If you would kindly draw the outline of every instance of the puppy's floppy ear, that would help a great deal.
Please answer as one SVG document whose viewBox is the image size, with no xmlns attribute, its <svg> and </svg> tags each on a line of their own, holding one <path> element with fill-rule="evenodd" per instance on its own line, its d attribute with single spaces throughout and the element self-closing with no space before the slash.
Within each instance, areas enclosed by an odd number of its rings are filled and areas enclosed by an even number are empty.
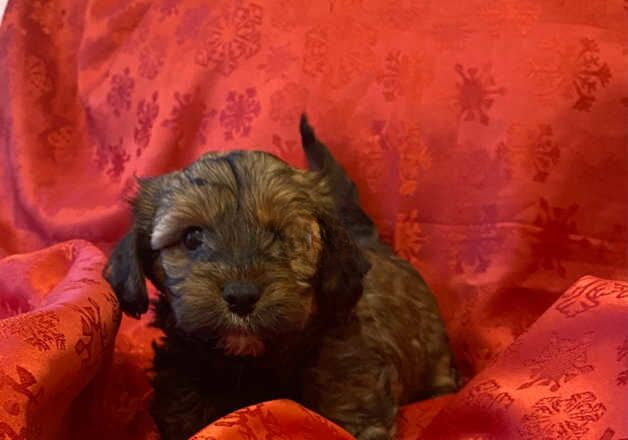
<svg viewBox="0 0 628 440">
<path fill-rule="evenodd" d="M 137 318 L 148 310 L 148 295 L 145 281 L 146 271 L 150 264 L 150 251 L 142 243 L 142 234 L 133 227 L 122 239 L 113 251 L 103 272 L 104 277 L 112 287 L 124 312 L 132 317 Z"/>
<path fill-rule="evenodd" d="M 364 277 L 371 267 L 367 259 L 347 230 L 339 221 L 329 216 L 320 216 L 319 222 L 323 244 L 318 267 L 317 303 L 321 314 L 335 323 L 341 323 L 346 321 L 363 292 L 363 281 Z"/>
</svg>

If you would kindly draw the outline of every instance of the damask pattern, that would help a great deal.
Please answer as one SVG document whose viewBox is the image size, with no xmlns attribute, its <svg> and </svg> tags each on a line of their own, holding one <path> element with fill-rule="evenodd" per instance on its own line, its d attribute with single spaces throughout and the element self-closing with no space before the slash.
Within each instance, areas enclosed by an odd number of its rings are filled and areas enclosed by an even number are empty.
<svg viewBox="0 0 628 440">
<path fill-rule="evenodd" d="M 136 151 L 136 156 L 140 155 L 142 150 L 147 147 L 151 139 L 154 122 L 159 114 L 159 108 L 158 99 L 159 95 L 156 90 L 152 95 L 150 99 L 143 99 L 138 103 L 136 112 L 137 116 L 137 125 L 134 132 L 134 138 L 138 148 Z"/>
<path fill-rule="evenodd" d="M 257 97 L 257 92 L 255 88 L 248 88 L 242 94 L 235 91 L 228 92 L 226 103 L 219 116 L 219 120 L 224 129 L 224 138 L 226 141 L 233 140 L 236 133 L 241 137 L 246 137 L 250 134 L 253 122 L 259 115 L 261 111 L 261 105 Z"/>
<path fill-rule="evenodd" d="M 628 346 L 626 330 L 617 331 L 625 322 L 626 300 L 619 297 L 628 284 L 588 277 L 583 277 L 555 303 L 559 304 L 572 297 L 575 290 L 584 294 L 602 289 L 610 293 L 600 298 L 594 315 L 590 311 L 571 316 L 565 315 L 557 307 L 551 307 L 514 343 L 483 371 L 471 380 L 434 419 L 423 431 L 422 439 L 467 438 L 468 434 L 475 433 L 481 438 L 565 439 L 612 438 L 618 432 L 617 438 L 625 437 L 628 432 L 622 404 L 617 406 L 617 398 L 625 399 L 628 395 L 620 379 L 616 384 L 610 373 L 617 374 L 617 379 L 624 377 L 625 362 Z M 609 429 L 611 422 L 620 424 Z M 608 346 L 617 348 L 609 351 Z"/>
<path fill-rule="evenodd" d="M 466 121 L 473 121 L 477 120 L 484 125 L 489 125 L 490 119 L 488 113 L 493 105 L 496 96 L 504 95 L 506 91 L 504 87 L 495 87 L 495 81 L 492 75 L 490 65 L 486 65 L 479 69 L 476 67 L 470 67 L 466 69 L 461 64 L 455 64 L 455 70 L 460 77 L 460 81 L 457 85 L 458 92 L 457 101 L 459 108 L 461 117 Z"/>
<path fill-rule="evenodd" d="M 165 173 L 185 165 L 207 151 L 256 148 L 274 153 L 296 166 L 304 165 L 296 120 L 305 110 L 317 131 L 357 183 L 363 205 L 376 222 L 383 238 L 420 270 L 437 296 L 463 376 L 469 378 L 473 413 L 452 433 L 466 438 L 517 438 L 538 431 L 557 438 L 627 439 L 628 428 L 615 410 L 615 399 L 628 390 L 624 326 L 611 330 L 608 304 L 626 307 L 628 286 L 595 278 L 577 279 L 585 275 L 628 280 L 627 230 L 628 90 L 626 3 L 619 0 L 509 0 L 485 1 L 307 0 L 251 1 L 95 0 L 87 2 L 10 0 L 0 31 L 0 195 L 0 256 L 30 252 L 69 239 L 88 239 L 107 252 L 128 226 L 128 199 L 133 196 L 135 178 Z M 60 296 L 87 289 L 98 307 L 88 301 L 48 311 L 0 274 L 0 314 L 34 316 L 23 323 L 0 321 L 0 335 L 42 355 L 72 356 L 88 381 L 91 369 L 103 362 L 101 335 L 109 342 L 117 325 L 107 317 L 118 312 L 110 296 L 101 297 L 88 282 L 61 288 Z M 148 326 L 149 316 L 138 322 L 122 321 L 113 372 L 134 371 L 132 384 L 111 380 L 110 403 L 97 429 L 113 438 L 151 438 L 155 430 L 145 410 L 151 390 L 143 368 L 151 364 L 150 341 L 159 336 Z M 404 410 L 409 437 L 441 432 L 444 421 L 419 419 Z M 531 326 L 548 314 L 554 318 L 528 351 Z M 15 399 L 0 407 L 0 414 L 24 413 Z M 74 315 L 74 332 L 65 332 L 63 312 Z M 505 359 L 513 359 L 508 369 L 482 376 Z M 12 418 L 10 435 L 26 435 Z M 612 389 L 604 392 L 597 384 L 602 376 Z M 455 396 L 446 411 L 461 411 Z M 119 404 L 130 410 L 123 417 L 112 407 Z M 598 339 L 610 334 L 617 338 L 601 345 Z M 13 365 L 3 371 L 15 378 Z M 436 405 L 422 412 L 434 415 Z"/>
<path fill-rule="evenodd" d="M 43 434 L 62 437 L 60 432 L 74 429 L 75 417 L 84 418 L 90 414 L 89 405 L 82 405 L 78 413 L 63 415 L 74 399 L 85 392 L 85 388 L 103 368 L 105 359 L 110 357 L 120 318 L 119 304 L 100 274 L 104 266 L 104 255 L 92 245 L 81 241 L 63 243 L 31 254 L 18 255 L 0 260 L 0 283 L 8 279 L 19 282 L 28 291 L 29 297 L 41 299 L 35 309 L 0 320 L 0 435 L 12 439 L 42 438 Z M 35 269 L 44 283 L 29 282 Z M 53 294 L 49 292 L 51 283 Z"/>
<path fill-rule="evenodd" d="M 592 343 L 593 339 L 591 334 L 586 334 L 581 338 L 576 340 L 567 338 L 562 339 L 553 335 L 547 345 L 543 347 L 539 355 L 523 362 L 524 365 L 530 368 L 530 380 L 517 388 L 522 389 L 537 385 L 550 385 L 549 390 L 556 391 L 560 389 L 562 383 L 566 383 L 579 375 L 593 372 L 595 368 L 589 361 L 587 354 L 587 350 Z"/>
<path fill-rule="evenodd" d="M 559 439 L 576 440 L 583 438 L 590 430 L 589 425 L 600 420 L 606 411 L 606 407 L 601 403 L 597 402 L 596 396 L 589 391 L 572 395 L 566 398 L 554 397 L 544 398 L 535 403 L 530 414 L 523 417 L 520 432 L 523 439 Z"/>
<path fill-rule="evenodd" d="M 170 116 L 162 121 L 161 126 L 172 130 L 175 137 L 177 148 L 184 148 L 189 145 L 198 146 L 204 146 L 207 142 L 207 128 L 211 119 L 216 115 L 216 110 L 207 108 L 207 105 L 199 95 L 198 96 L 198 89 L 194 95 L 189 93 L 183 94 L 176 92 L 174 94 L 175 104 L 170 112 Z"/>
<path fill-rule="evenodd" d="M 54 312 L 40 312 L 26 317 L 21 314 L 10 320 L 0 320 L 0 338 L 6 338 L 10 336 L 17 336 L 27 343 L 41 351 L 48 351 L 53 349 L 60 350 L 65 350 L 65 335 L 59 331 L 59 316 Z"/>
<path fill-rule="evenodd" d="M 216 14 L 207 22 L 201 22 L 202 28 L 197 29 L 205 37 L 195 55 L 195 61 L 198 65 L 206 67 L 227 77 L 238 67 L 241 62 L 254 56 L 260 49 L 261 45 L 260 40 L 261 36 L 258 27 L 263 22 L 263 8 L 259 5 L 252 3 L 245 6 L 239 4 L 235 6 L 226 8 L 222 13 Z M 198 20 L 198 14 L 194 14 L 195 19 Z"/>
</svg>

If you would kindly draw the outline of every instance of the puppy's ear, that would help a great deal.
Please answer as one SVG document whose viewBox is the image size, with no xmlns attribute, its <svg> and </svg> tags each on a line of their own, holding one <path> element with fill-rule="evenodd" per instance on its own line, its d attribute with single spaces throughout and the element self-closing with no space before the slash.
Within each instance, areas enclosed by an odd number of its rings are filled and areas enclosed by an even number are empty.
<svg viewBox="0 0 628 440">
<path fill-rule="evenodd" d="M 112 287 L 124 312 L 132 317 L 137 318 L 148 310 L 148 295 L 145 280 L 147 264 L 150 264 L 149 249 L 142 245 L 142 235 L 133 228 L 123 238 L 113 251 L 103 272 L 104 277 Z"/>
<path fill-rule="evenodd" d="M 321 237 L 323 244 L 318 268 L 317 303 L 321 314 L 335 323 L 341 323 L 346 321 L 363 292 L 363 278 L 370 269 L 370 264 L 365 256 L 347 230 L 339 221 L 324 215 L 319 221 L 321 232 Z"/>
</svg>

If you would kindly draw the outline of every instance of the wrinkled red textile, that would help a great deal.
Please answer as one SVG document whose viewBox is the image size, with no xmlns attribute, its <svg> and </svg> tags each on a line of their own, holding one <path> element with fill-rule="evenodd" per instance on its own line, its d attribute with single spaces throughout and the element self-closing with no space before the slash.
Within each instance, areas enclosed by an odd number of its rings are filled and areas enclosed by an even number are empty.
<svg viewBox="0 0 628 440">
<path fill-rule="evenodd" d="M 135 375 L 129 358 L 130 350 L 119 343 L 111 363 L 112 347 L 120 316 L 119 306 L 106 282 L 99 276 L 106 257 L 92 245 L 83 241 L 72 241 L 30 254 L 13 256 L 0 261 L 0 291 L 6 305 L 0 320 L 0 435 L 10 439 L 56 438 L 155 438 L 154 426 L 144 407 L 147 394 L 142 395 L 137 384 L 146 382 L 143 374 Z M 397 427 L 400 438 L 443 439 L 536 439 L 591 438 L 608 440 L 624 438 L 628 430 L 628 420 L 625 416 L 628 391 L 628 283 L 589 277 L 581 279 L 561 296 L 527 331 L 504 351 L 493 364 L 478 374 L 455 396 L 446 396 L 407 406 L 400 412 Z M 213 423 L 196 435 L 194 440 L 213 439 L 289 438 L 294 439 L 351 439 L 350 435 L 329 421 L 291 401 L 281 400 L 261 403 L 239 410 Z"/>
<path fill-rule="evenodd" d="M 205 152 L 221 149 L 260 149 L 272 152 L 297 166 L 304 164 L 296 130 L 300 112 L 306 110 L 318 133 L 359 185 L 363 204 L 376 221 L 383 237 L 419 269 L 438 297 L 460 369 L 472 382 L 456 398 L 425 402 L 404 409 L 400 422 L 407 438 L 416 438 L 426 425 L 425 437 L 495 438 L 495 432 L 526 438 L 628 438 L 628 431 L 617 410 L 625 407 L 625 382 L 615 380 L 611 364 L 625 362 L 618 352 L 628 324 L 623 300 L 594 287 L 561 304 L 560 294 L 583 275 L 627 280 L 628 144 L 628 7 L 621 0 L 441 0 L 282 0 L 270 1 L 10 0 L 0 33 L 0 256 L 26 253 L 72 239 L 89 240 L 106 253 L 129 225 L 129 212 L 124 200 L 134 193 L 134 176 L 155 175 L 178 168 Z M 138 321 L 122 319 L 111 362 L 103 349 L 102 372 L 74 370 L 80 377 L 64 396 L 78 396 L 71 408 L 48 406 L 44 412 L 52 421 L 74 413 L 74 435 L 149 438 L 155 431 L 145 409 L 151 394 L 147 375 L 157 331 L 148 327 L 149 315 Z M 71 242 L 16 259 L 42 258 L 37 284 L 29 284 L 12 269 L 1 273 L 0 317 L 46 308 L 46 285 L 56 286 L 77 262 L 58 249 L 94 249 L 84 242 Z M 310 422 L 316 417 L 281 400 L 253 408 L 253 414 L 270 414 L 280 427 Z M 58 371 L 25 374 L 18 358 L 5 369 L 3 356 L 3 385 L 57 377 L 43 389 L 56 394 L 55 381 L 72 372 L 67 365 Z M 0 431 L 26 415 L 25 400 L 3 398 L 13 384 L 0 388 Z M 88 306 L 92 283 L 103 283 L 92 273 L 78 295 L 65 300 L 79 308 Z M 563 360 L 549 379 L 535 369 L 549 353 Z M 486 417 L 508 430 L 479 431 L 473 427 Z M 64 432 L 62 422 L 48 422 L 51 432 Z M 68 354 L 50 349 L 51 363 Z M 45 356 L 23 355 L 22 359 L 45 362 Z M 463 421 L 450 427 L 452 414 Z M 231 436 L 222 430 L 207 435 Z M 430 424 L 442 405 L 446 409 Z M 514 340 L 528 348 L 517 350 Z"/>
<path fill-rule="evenodd" d="M 102 383 L 89 384 L 109 366 L 114 342 L 120 319 L 120 310 L 117 300 L 106 282 L 100 275 L 105 262 L 103 253 L 88 242 L 76 241 L 57 245 L 35 253 L 12 256 L 0 260 L 0 439 L 72 438 L 76 428 L 75 417 L 80 416 L 98 417 L 98 413 L 90 413 L 83 405 L 88 402 L 90 408 L 102 395 Z"/>
</svg>

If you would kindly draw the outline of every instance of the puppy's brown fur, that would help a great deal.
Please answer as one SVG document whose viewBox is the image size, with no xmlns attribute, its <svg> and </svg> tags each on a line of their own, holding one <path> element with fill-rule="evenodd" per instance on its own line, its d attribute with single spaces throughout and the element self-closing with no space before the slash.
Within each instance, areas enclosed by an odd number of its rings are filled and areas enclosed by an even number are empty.
<svg viewBox="0 0 628 440">
<path fill-rule="evenodd" d="M 162 293 L 156 305 L 156 325 L 165 331 L 165 339 L 156 347 L 153 414 L 164 439 L 184 439 L 217 418 L 242 406 L 275 398 L 292 398 L 334 421 L 361 439 L 391 438 L 398 405 L 456 388 L 456 376 L 437 305 L 420 275 L 379 240 L 372 222 L 360 208 L 355 187 L 302 118 L 301 132 L 310 170 L 299 170 L 264 152 L 236 152 L 206 155 L 184 170 L 141 181 L 139 193 L 133 203 L 134 226 L 114 250 L 104 274 L 116 292 L 124 311 L 135 317 L 147 311 L 148 303 L 144 277 L 148 277 Z M 252 312 L 243 316 L 232 313 L 222 295 L 226 284 L 243 281 L 256 285 L 262 293 Z M 181 243 L 190 227 L 201 228 L 201 245 L 192 251 Z"/>
</svg>

